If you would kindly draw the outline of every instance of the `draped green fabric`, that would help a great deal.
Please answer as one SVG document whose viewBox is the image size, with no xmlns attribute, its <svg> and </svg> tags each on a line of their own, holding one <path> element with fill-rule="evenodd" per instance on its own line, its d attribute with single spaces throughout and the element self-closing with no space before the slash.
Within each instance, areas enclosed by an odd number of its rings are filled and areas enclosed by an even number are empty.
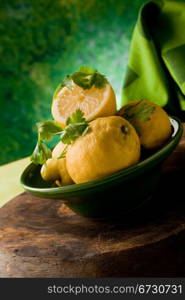
<svg viewBox="0 0 185 300">
<path fill-rule="evenodd" d="M 185 2 L 173 1 L 156 1 L 154 0 L 146 3 L 141 7 L 136 25 L 134 29 L 133 35 L 131 43 L 130 54 L 128 65 L 124 82 L 122 98 L 122 104 L 126 104 L 130 101 L 138 99 L 146 99 L 166 108 L 170 113 L 185 117 L 185 30 Z"/>
</svg>

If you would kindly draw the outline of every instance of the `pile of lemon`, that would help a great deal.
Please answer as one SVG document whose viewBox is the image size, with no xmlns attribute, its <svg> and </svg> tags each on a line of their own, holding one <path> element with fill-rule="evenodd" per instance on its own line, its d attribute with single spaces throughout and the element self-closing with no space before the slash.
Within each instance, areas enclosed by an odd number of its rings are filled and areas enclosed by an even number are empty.
<svg viewBox="0 0 185 300">
<path fill-rule="evenodd" d="M 96 75 L 92 79 L 90 75 L 79 79 L 77 75 L 68 77 L 65 84 L 60 85 L 54 94 L 51 111 L 54 119 L 64 127 L 66 126 L 66 121 L 76 109 L 83 111 L 85 118 L 88 122 L 88 131 L 74 140 L 67 148 L 65 157 L 59 158 L 66 145 L 60 141 L 52 151 L 52 157 L 47 160 L 43 165 L 41 169 L 41 175 L 44 180 L 52 180 L 59 186 L 67 185 L 75 183 L 81 183 L 100 178 L 112 174 L 135 164 L 140 161 L 142 149 L 150 150 L 155 149 L 159 149 L 171 137 L 171 127 L 170 120 L 166 112 L 162 108 L 155 104 L 144 100 L 133 101 L 123 107 L 118 112 L 116 109 L 116 98 L 112 87 L 105 77 L 96 71 Z"/>
</svg>

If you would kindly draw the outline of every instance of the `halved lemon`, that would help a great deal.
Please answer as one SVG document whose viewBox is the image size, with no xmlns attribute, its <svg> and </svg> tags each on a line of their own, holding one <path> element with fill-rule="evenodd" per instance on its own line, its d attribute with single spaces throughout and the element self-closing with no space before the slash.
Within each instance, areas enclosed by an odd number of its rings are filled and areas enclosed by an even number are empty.
<svg viewBox="0 0 185 300">
<path fill-rule="evenodd" d="M 67 86 L 60 88 L 59 86 L 54 94 L 51 110 L 54 119 L 63 125 L 65 125 L 67 119 L 72 113 L 78 109 L 82 110 L 86 119 L 90 121 L 99 117 L 113 116 L 116 112 L 116 98 L 113 89 L 108 82 L 103 88 L 98 88 L 93 86 L 89 89 L 84 89 L 76 84 L 74 82 L 70 88 L 66 87 Z"/>
</svg>

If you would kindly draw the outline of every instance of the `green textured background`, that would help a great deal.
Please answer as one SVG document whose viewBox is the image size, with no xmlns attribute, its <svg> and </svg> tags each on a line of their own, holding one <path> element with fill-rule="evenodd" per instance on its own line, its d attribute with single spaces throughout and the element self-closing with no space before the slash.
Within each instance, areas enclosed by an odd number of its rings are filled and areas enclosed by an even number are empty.
<svg viewBox="0 0 185 300">
<path fill-rule="evenodd" d="M 106 75 L 112 84 L 117 94 L 118 108 L 120 101 L 122 84 L 128 58 L 129 44 L 133 28 L 137 18 L 138 10 L 145 0 L 91 0 L 87 1 L 79 0 L 8 0 L 4 1 L 0 0 L 0 104 L 1 112 L 0 125 L 1 131 L 0 146 L 1 152 L 0 165 L 29 155 L 32 151 L 36 142 L 35 123 L 42 120 L 51 118 L 50 109 L 52 93 L 65 74 L 75 71 L 81 65 L 90 65 Z"/>
</svg>

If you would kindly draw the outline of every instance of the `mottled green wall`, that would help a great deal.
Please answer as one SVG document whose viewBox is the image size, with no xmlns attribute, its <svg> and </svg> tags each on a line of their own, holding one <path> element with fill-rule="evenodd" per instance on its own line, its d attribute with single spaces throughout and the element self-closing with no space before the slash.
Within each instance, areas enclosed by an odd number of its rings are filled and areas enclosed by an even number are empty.
<svg viewBox="0 0 185 300">
<path fill-rule="evenodd" d="M 129 44 L 133 27 L 136 21 L 139 8 L 145 1 L 141 0 L 91 0 L 87 1 L 73 0 L 1 0 L 0 19 L 0 101 L 1 112 L 0 125 L 1 130 L 0 147 L 1 151 L 0 164 L 15 160 L 30 154 L 33 149 L 36 139 L 34 128 L 35 122 L 51 118 L 50 111 L 51 98 L 54 90 L 64 75 L 73 71 L 83 64 L 96 68 L 108 77 L 116 91 L 119 106 L 121 90 L 125 68 L 127 63 Z"/>
</svg>

